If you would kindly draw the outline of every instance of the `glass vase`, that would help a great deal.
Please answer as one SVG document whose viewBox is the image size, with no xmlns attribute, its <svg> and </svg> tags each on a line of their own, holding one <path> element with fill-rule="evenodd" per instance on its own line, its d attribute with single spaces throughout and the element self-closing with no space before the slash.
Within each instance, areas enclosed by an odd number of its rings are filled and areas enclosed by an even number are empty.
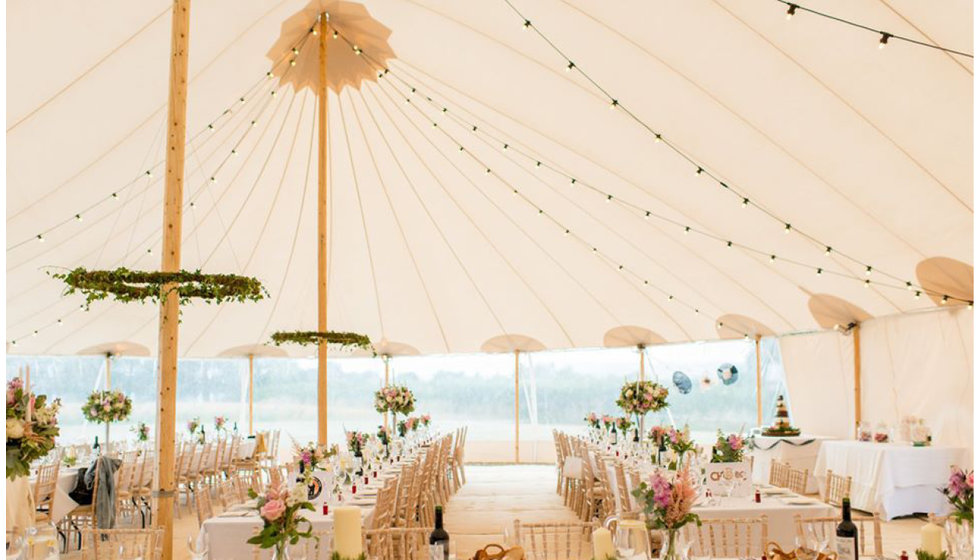
<svg viewBox="0 0 980 560">
<path fill-rule="evenodd" d="M 669 529 L 665 531 L 665 540 L 662 546 L 662 550 L 660 556 L 661 560 L 682 560 L 682 556 L 678 545 L 679 531 L 678 529 Z"/>
<path fill-rule="evenodd" d="M 289 550 L 288 541 L 284 540 L 276 544 L 272 549 L 272 560 L 291 560 L 290 552 Z"/>
</svg>

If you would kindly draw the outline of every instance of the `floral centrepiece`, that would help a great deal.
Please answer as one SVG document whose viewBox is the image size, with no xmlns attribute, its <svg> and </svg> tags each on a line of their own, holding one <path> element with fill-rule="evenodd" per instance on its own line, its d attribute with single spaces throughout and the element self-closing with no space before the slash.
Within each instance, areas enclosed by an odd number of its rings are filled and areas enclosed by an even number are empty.
<svg viewBox="0 0 980 560">
<path fill-rule="evenodd" d="M 629 417 L 625 416 L 616 419 L 615 424 L 616 429 L 621 433 L 625 434 L 633 427 L 633 423 Z"/>
<path fill-rule="evenodd" d="M 60 430 L 57 423 L 57 414 L 60 408 L 60 399 L 55 399 L 49 403 L 46 395 L 37 395 L 25 390 L 21 378 L 14 378 L 7 383 L 6 416 L 6 478 L 10 479 L 30 475 L 30 463 L 47 455 L 55 446 L 55 440 Z"/>
<path fill-rule="evenodd" d="M 609 431 L 615 424 L 616 418 L 608 415 L 602 415 L 601 420 L 602 424 L 605 431 Z"/>
<path fill-rule="evenodd" d="M 679 468 L 683 460 L 684 454 L 695 449 L 695 443 L 691 437 L 689 428 L 686 424 L 683 429 L 678 429 L 671 427 L 667 432 L 665 441 L 668 448 L 672 450 L 677 456 L 676 466 Z"/>
<path fill-rule="evenodd" d="M 423 426 L 427 428 L 430 426 L 431 420 L 431 415 L 427 414 L 424 414 L 419 417 L 419 423 Z"/>
<path fill-rule="evenodd" d="M 390 431 L 386 426 L 378 426 L 377 436 L 379 441 L 384 446 L 389 446 L 391 436 Z"/>
<path fill-rule="evenodd" d="M 413 432 L 417 430 L 420 422 L 418 418 L 410 416 L 397 423 L 397 430 L 400 437 L 405 437 L 409 432 Z"/>
<path fill-rule="evenodd" d="M 139 422 L 132 430 L 136 435 L 137 441 L 142 442 L 147 442 L 149 438 L 150 429 L 149 425 L 144 422 Z"/>
<path fill-rule="evenodd" d="M 647 435 L 657 449 L 665 448 L 666 444 L 666 440 L 671 429 L 662 425 L 652 426 Z"/>
<path fill-rule="evenodd" d="M 368 434 L 355 431 L 350 431 L 346 433 L 347 439 L 347 446 L 350 453 L 356 456 L 362 455 L 363 448 L 369 438 Z"/>
<path fill-rule="evenodd" d="M 200 418 L 196 417 L 186 423 L 188 433 L 192 436 L 197 432 L 201 425 Z"/>
<path fill-rule="evenodd" d="M 650 412 L 656 412 L 667 407 L 668 388 L 649 380 L 628 382 L 622 386 L 619 397 L 616 402 L 617 406 L 628 415 L 642 416 Z"/>
<path fill-rule="evenodd" d="M 227 417 L 221 416 L 216 416 L 214 419 L 214 426 L 216 431 L 220 432 L 226 430 L 228 420 Z"/>
<path fill-rule="evenodd" d="M 733 434 L 725 435 L 719 430 L 717 439 L 712 449 L 711 458 L 711 463 L 731 463 L 740 462 L 744 459 L 745 447 L 745 440 L 740 434 Z"/>
<path fill-rule="evenodd" d="M 330 448 L 322 447 L 310 442 L 307 446 L 303 447 L 296 445 L 294 448 L 294 454 L 300 471 L 308 482 L 312 476 L 312 472 L 316 470 L 323 470 L 321 463 L 338 453 L 338 448 L 334 446 Z"/>
<path fill-rule="evenodd" d="M 672 476 L 659 471 L 650 476 L 649 483 L 644 482 L 631 493 L 643 503 L 643 509 L 647 516 L 647 525 L 648 529 L 666 530 L 668 534 L 664 558 L 677 558 L 676 541 L 677 533 L 681 528 L 689 523 L 701 524 L 700 518 L 691 510 L 698 495 L 687 467 L 683 468 Z"/>
<path fill-rule="evenodd" d="M 248 539 L 247 543 L 258 545 L 261 549 L 276 548 L 279 558 L 282 558 L 287 544 L 296 545 L 300 539 L 312 538 L 312 522 L 299 515 L 300 510 L 316 511 L 307 498 L 309 492 L 304 484 L 297 484 L 290 489 L 281 483 L 273 483 L 264 494 L 257 494 L 253 489 L 249 489 L 249 497 L 257 500 L 256 507 L 263 522 L 263 528 L 258 534 Z"/>
<path fill-rule="evenodd" d="M 104 391 L 93 391 L 86 402 L 82 407 L 83 416 L 90 422 L 105 423 L 121 422 L 127 419 L 132 412 L 132 400 L 120 391 L 108 390 Z"/>
<path fill-rule="evenodd" d="M 947 486 L 941 490 L 953 508 L 950 517 L 961 523 L 965 521 L 972 527 L 973 523 L 974 477 L 974 470 L 969 471 L 953 466 L 951 472 Z"/>
<path fill-rule="evenodd" d="M 601 424 L 599 416 L 595 412 L 591 412 L 583 419 L 591 428 L 595 429 L 599 429 Z"/>
<path fill-rule="evenodd" d="M 375 392 L 375 409 L 379 413 L 391 412 L 396 415 L 400 414 L 406 416 L 412 413 L 415 408 L 415 401 L 414 394 L 406 386 L 390 385 L 382 388 Z"/>
</svg>

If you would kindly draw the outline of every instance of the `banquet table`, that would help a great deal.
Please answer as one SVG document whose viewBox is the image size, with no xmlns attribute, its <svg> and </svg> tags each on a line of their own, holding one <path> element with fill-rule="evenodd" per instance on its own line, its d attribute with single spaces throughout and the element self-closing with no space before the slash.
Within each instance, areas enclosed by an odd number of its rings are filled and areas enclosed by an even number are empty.
<svg viewBox="0 0 980 560">
<path fill-rule="evenodd" d="M 915 447 L 909 444 L 891 443 L 887 444 L 853 441 L 827 441 L 821 446 L 814 472 L 821 484 L 821 491 L 824 482 L 823 478 L 828 470 L 841 475 L 852 477 L 851 496 L 852 508 L 880 514 L 886 520 L 916 513 L 934 513 L 940 516 L 949 512 L 949 506 L 939 489 L 947 483 L 950 465 L 962 465 L 967 453 L 963 448 L 941 446 Z"/>
<path fill-rule="evenodd" d="M 19 477 L 13 481 L 6 479 L 6 529 L 11 530 L 14 526 L 25 527 L 33 524 L 33 509 L 30 504 L 35 481 L 35 477 Z M 58 481 L 55 489 L 52 506 L 52 522 L 56 523 L 62 519 L 78 505 L 69 495 L 76 483 L 78 475 L 79 467 L 62 467 L 59 471 Z"/>
<path fill-rule="evenodd" d="M 761 484 L 762 491 L 761 503 L 755 503 L 754 495 L 746 497 L 717 497 L 711 500 L 703 498 L 691 510 L 703 519 L 734 519 L 755 518 L 766 514 L 768 522 L 768 541 L 774 541 L 784 549 L 795 545 L 795 516 L 799 515 L 805 518 L 831 516 L 836 515 L 836 508 L 812 498 L 801 496 L 784 489 L 780 489 Z M 631 510 L 640 509 L 636 503 L 626 508 L 621 508 L 617 482 L 613 464 L 606 462 L 607 472 L 618 510 Z M 629 478 L 626 485 L 630 485 Z"/>
<path fill-rule="evenodd" d="M 753 482 L 758 483 L 768 483 L 770 465 L 772 460 L 788 463 L 794 468 L 802 468 L 808 470 L 810 474 L 807 482 L 806 493 L 815 493 L 819 490 L 815 474 L 815 466 L 820 448 L 823 442 L 833 439 L 827 436 L 801 434 L 800 436 L 784 437 L 770 437 L 759 435 L 751 438 L 748 447 L 753 457 Z"/>
</svg>

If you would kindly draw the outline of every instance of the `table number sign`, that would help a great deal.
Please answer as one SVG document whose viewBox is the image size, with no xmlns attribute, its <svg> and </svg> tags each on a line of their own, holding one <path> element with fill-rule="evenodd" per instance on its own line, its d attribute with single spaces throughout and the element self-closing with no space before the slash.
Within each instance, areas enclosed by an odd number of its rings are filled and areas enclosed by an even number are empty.
<svg viewBox="0 0 980 560">
<path fill-rule="evenodd" d="M 713 495 L 720 496 L 728 496 L 730 491 L 731 496 L 748 497 L 752 491 L 751 466 L 749 460 L 735 463 L 709 463 L 705 468 L 707 480 L 706 485 Z"/>
<path fill-rule="evenodd" d="M 309 488 L 308 500 L 314 505 L 315 511 L 319 512 L 322 511 L 322 506 L 328 499 L 333 486 L 333 480 L 334 476 L 333 472 L 322 470 L 313 471 Z"/>
</svg>

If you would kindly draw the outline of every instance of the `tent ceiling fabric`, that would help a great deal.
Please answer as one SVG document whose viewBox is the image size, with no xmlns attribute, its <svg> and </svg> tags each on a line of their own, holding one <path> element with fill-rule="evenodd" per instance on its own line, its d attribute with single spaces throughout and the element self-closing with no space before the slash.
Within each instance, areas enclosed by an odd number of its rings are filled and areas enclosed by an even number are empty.
<svg viewBox="0 0 980 560">
<path fill-rule="evenodd" d="M 79 355 L 107 355 L 118 356 L 141 357 L 146 357 L 150 356 L 150 349 L 140 343 L 125 341 L 101 344 L 83 349 L 78 352 Z"/>
<path fill-rule="evenodd" d="M 473 352 L 493 337 L 520 332 L 549 348 L 601 346 L 606 332 L 619 325 L 639 325 L 673 342 L 717 338 L 716 318 L 740 315 L 779 333 L 827 327 L 810 312 L 809 293 L 833 295 L 874 317 L 935 307 L 930 297 L 915 299 L 903 288 L 921 262 L 940 255 L 972 266 L 972 60 L 897 42 L 879 51 L 875 35 L 801 13 L 787 23 L 780 2 L 680 1 L 512 0 L 543 33 L 637 116 L 752 200 L 749 207 L 694 169 L 606 99 L 517 17 L 504 1 L 384 0 L 365 3 L 370 20 L 391 31 L 372 34 L 388 51 L 348 57 L 345 65 L 387 60 L 392 74 L 329 93 L 330 214 L 329 327 L 404 342 L 424 353 Z M 158 269 L 170 21 L 168 1 L 82 3 L 64 1 L 8 3 L 9 51 L 32 54 L 8 59 L 7 138 L 7 320 L 9 352 L 63 355 L 118 339 L 157 348 L 158 307 L 100 302 L 81 312 L 81 296 L 62 297 L 63 285 L 44 274 L 51 267 Z M 259 304 L 191 305 L 182 308 L 180 355 L 212 358 L 228 348 L 265 343 L 276 330 L 312 329 L 316 323 L 316 203 L 315 97 L 309 89 L 275 88 L 300 73 L 267 80 L 270 49 L 309 0 L 215 0 L 192 5 L 183 268 L 256 275 L 272 294 Z M 894 32 L 964 50 L 972 44 L 972 2 L 960 0 L 933 5 L 904 0 L 883 4 L 827 0 L 821 10 Z M 864 264 L 874 265 L 873 286 L 864 288 Z M 789 234 L 759 206 L 794 226 Z M 308 348 L 283 347 L 292 356 L 308 356 Z"/>
</svg>

